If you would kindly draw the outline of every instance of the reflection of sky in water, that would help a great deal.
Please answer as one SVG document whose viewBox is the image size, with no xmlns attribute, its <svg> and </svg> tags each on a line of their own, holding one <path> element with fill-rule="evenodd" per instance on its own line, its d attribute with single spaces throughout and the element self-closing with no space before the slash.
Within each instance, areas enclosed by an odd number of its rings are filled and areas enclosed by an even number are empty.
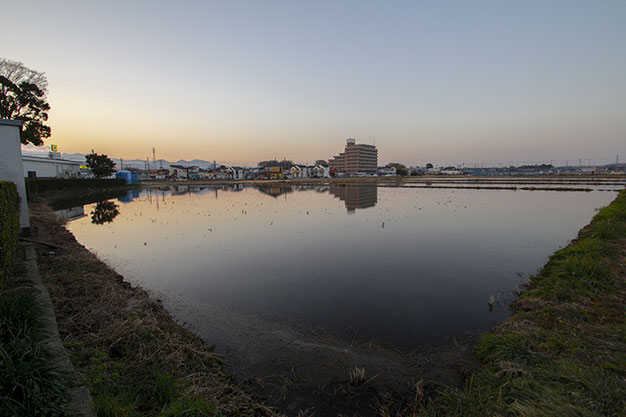
<svg viewBox="0 0 626 417">
<path fill-rule="evenodd" d="M 171 191 L 145 190 L 118 201 L 120 214 L 110 223 L 95 226 L 87 215 L 68 224 L 77 239 L 122 274 L 146 288 L 247 312 L 281 317 L 297 323 L 326 327 L 334 330 L 357 329 L 360 337 L 392 342 L 408 346 L 445 342 L 445 338 L 487 329 L 509 315 L 506 305 L 519 281 L 519 273 L 526 275 L 537 270 L 554 250 L 566 244 L 593 217 L 594 209 L 608 204 L 616 195 L 609 192 L 563 192 L 424 189 L 322 186 L 316 188 L 267 186 L 260 189 L 239 187 L 234 191 L 180 187 Z M 501 303 L 490 313 L 486 304 L 490 295 L 499 298 Z M 95 205 L 85 206 L 85 213 L 91 212 Z"/>
</svg>

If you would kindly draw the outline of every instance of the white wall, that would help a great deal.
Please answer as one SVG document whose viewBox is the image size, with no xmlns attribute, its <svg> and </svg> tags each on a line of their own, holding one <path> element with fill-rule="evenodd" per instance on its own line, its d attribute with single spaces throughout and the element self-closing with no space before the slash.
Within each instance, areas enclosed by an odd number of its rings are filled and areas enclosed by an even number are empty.
<svg viewBox="0 0 626 417">
<path fill-rule="evenodd" d="M 80 165 L 66 162 L 62 160 L 47 158 L 38 158 L 26 156 L 23 159 L 23 165 L 24 177 L 27 177 L 29 171 L 35 171 L 37 175 L 37 178 L 78 178 L 80 170 Z"/>
<path fill-rule="evenodd" d="M 21 199 L 20 206 L 20 217 L 19 219 L 21 228 L 29 228 L 30 226 L 23 169 L 20 138 L 21 126 L 21 122 L 12 120 L 0 119 L 0 180 L 13 181 L 16 185 L 18 193 Z"/>
</svg>

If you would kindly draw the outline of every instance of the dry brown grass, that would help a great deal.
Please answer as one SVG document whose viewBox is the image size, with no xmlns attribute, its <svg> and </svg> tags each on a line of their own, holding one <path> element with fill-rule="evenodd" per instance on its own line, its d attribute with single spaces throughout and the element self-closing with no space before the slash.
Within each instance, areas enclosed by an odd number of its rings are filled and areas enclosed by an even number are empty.
<svg viewBox="0 0 626 417">
<path fill-rule="evenodd" d="M 63 223 L 45 205 L 31 205 L 31 219 L 36 239 L 60 246 L 61 250 L 51 251 L 46 247 L 38 251 L 38 258 L 42 277 L 47 284 L 55 306 L 60 332 L 64 342 L 70 349 L 75 365 L 94 394 L 96 406 L 108 407 L 107 403 L 99 402 L 99 395 L 107 401 L 116 391 L 133 388 L 126 386 L 144 379 L 156 370 L 174 379 L 178 397 L 169 399 L 172 401 L 184 397 L 196 400 L 200 398 L 215 407 L 215 411 L 226 416 L 252 415 L 257 416 L 275 416 L 279 414 L 269 408 L 235 382 L 232 376 L 222 371 L 221 357 L 213 352 L 212 347 L 174 321 L 168 313 L 158 302 L 151 300 L 144 290 L 133 287 L 75 240 L 72 234 L 63 227 Z M 148 416 L 163 410 L 168 405 L 144 403 L 120 405 L 123 410 L 138 411 Z"/>
</svg>

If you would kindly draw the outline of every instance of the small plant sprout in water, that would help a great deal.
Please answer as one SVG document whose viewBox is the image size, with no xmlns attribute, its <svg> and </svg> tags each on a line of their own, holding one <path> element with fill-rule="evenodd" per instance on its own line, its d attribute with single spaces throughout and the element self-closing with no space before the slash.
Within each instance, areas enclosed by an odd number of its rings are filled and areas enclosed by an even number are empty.
<svg viewBox="0 0 626 417">
<path fill-rule="evenodd" d="M 367 381 L 365 375 L 366 373 L 364 368 L 355 366 L 354 368 L 350 369 L 349 373 L 350 383 L 350 384 L 354 386 L 358 386 L 363 384 Z"/>
</svg>

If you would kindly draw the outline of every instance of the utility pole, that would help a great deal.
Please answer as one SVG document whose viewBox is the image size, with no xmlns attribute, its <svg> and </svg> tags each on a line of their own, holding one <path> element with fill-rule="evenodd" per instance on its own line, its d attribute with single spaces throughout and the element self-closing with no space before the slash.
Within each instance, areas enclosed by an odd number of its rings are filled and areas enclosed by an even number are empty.
<svg viewBox="0 0 626 417">
<path fill-rule="evenodd" d="M 122 171 L 123 169 L 123 158 L 120 158 L 120 167 Z"/>
</svg>

